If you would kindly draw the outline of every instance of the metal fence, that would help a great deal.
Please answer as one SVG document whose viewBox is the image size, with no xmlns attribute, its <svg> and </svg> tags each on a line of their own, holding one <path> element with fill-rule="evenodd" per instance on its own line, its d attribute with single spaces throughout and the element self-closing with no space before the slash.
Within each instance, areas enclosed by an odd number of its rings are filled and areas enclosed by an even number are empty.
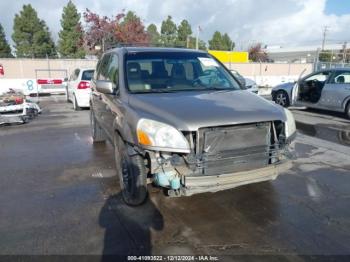
<svg viewBox="0 0 350 262">
<path fill-rule="evenodd" d="M 324 69 L 341 68 L 350 68 L 350 63 L 346 63 L 332 62 L 318 62 L 314 63 L 314 71 L 316 71 Z"/>
</svg>

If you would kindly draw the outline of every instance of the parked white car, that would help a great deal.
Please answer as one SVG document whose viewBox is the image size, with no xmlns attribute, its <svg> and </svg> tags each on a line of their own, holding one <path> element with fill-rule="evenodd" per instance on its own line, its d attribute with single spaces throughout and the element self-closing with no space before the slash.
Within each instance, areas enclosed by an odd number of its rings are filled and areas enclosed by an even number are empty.
<svg viewBox="0 0 350 262">
<path fill-rule="evenodd" d="M 86 69 L 78 68 L 74 70 L 74 71 L 67 82 L 66 93 L 66 98 L 67 102 L 73 102 L 73 110 L 80 110 L 82 107 L 87 108 L 91 107 L 89 103 L 90 93 L 90 81 L 94 73 L 94 69 Z"/>
<path fill-rule="evenodd" d="M 258 94 L 258 86 L 254 80 L 247 78 L 243 77 L 239 72 L 235 70 L 231 70 L 231 71 L 236 78 L 242 85 L 245 89 L 251 92 Z"/>
</svg>

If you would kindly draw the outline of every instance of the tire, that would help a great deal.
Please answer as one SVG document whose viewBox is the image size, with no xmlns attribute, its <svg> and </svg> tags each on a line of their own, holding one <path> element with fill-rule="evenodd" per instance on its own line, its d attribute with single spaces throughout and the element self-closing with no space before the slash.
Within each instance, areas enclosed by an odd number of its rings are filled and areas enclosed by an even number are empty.
<svg viewBox="0 0 350 262">
<path fill-rule="evenodd" d="M 350 119 L 350 102 L 348 102 L 346 107 L 345 112 L 347 118 Z"/>
<path fill-rule="evenodd" d="M 69 99 L 68 88 L 66 88 L 66 102 L 68 103 L 71 101 Z"/>
<path fill-rule="evenodd" d="M 98 143 L 105 142 L 107 138 L 105 133 L 103 129 L 99 126 L 97 122 L 92 109 L 90 111 L 90 116 L 91 134 L 93 142 L 94 143 Z"/>
<path fill-rule="evenodd" d="M 147 172 L 143 157 L 141 155 L 137 155 L 129 156 L 127 146 L 123 140 L 121 139 L 119 135 L 116 135 L 114 141 L 115 156 L 116 168 L 117 176 L 118 174 L 123 199 L 126 204 L 132 206 L 138 206 L 144 203 L 148 197 L 147 182 Z"/>
<path fill-rule="evenodd" d="M 73 109 L 76 111 L 80 111 L 81 110 L 81 106 L 80 108 L 79 106 L 76 99 L 75 95 L 73 95 Z"/>
<path fill-rule="evenodd" d="M 288 107 L 290 104 L 289 96 L 288 96 L 287 92 L 283 91 L 284 90 L 280 90 L 276 92 L 274 99 L 275 103 L 280 105 L 284 107 Z"/>
</svg>

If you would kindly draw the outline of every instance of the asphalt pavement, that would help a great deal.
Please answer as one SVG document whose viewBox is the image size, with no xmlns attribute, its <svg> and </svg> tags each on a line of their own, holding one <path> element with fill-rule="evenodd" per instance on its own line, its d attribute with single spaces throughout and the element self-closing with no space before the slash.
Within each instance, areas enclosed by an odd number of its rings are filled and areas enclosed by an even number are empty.
<svg viewBox="0 0 350 262">
<path fill-rule="evenodd" d="M 113 150 L 109 144 L 93 145 L 90 135 L 89 120 L 89 110 L 73 111 L 72 105 L 65 102 L 63 97 L 41 97 L 42 114 L 28 124 L 0 128 L 0 255 L 89 255 L 116 254 L 120 255 L 153 254 L 175 255 L 179 254 L 216 255 L 227 261 L 234 255 L 272 255 L 276 260 L 297 261 L 306 260 L 302 255 L 317 256 L 350 255 L 350 191 L 349 134 L 350 122 L 341 115 L 318 111 L 292 109 L 297 121 L 298 133 L 296 146 L 297 158 L 292 169 L 273 181 L 249 185 L 226 191 L 178 198 L 168 198 L 156 190 L 150 192 L 150 200 L 143 206 L 135 208 L 126 206 L 121 199 L 118 181 L 114 174 Z"/>
</svg>

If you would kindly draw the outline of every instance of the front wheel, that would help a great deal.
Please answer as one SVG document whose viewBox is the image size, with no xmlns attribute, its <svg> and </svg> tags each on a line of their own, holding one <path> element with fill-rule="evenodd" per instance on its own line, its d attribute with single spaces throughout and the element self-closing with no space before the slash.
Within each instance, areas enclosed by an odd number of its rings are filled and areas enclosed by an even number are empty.
<svg viewBox="0 0 350 262">
<path fill-rule="evenodd" d="M 123 200 L 127 205 L 136 206 L 143 204 L 147 198 L 148 194 L 147 189 L 147 172 L 143 157 L 141 155 L 137 155 L 129 156 L 126 143 L 121 139 L 119 135 L 116 135 L 114 141 L 115 155 L 116 169 L 119 179 L 122 192 Z"/>
<path fill-rule="evenodd" d="M 289 98 L 287 93 L 285 91 L 281 90 L 277 92 L 274 99 L 275 103 L 280 105 L 284 107 L 288 107 L 290 104 Z"/>
</svg>

